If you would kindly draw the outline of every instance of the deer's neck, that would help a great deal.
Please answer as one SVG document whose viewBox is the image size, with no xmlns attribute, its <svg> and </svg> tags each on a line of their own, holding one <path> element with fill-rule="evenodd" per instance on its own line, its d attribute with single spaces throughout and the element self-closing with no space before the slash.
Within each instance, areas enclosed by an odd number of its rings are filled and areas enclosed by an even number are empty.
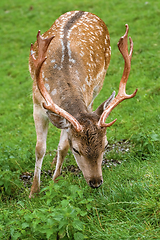
<svg viewBox="0 0 160 240">
<path fill-rule="evenodd" d="M 62 108 L 76 118 L 80 116 L 80 115 L 88 112 L 87 107 L 84 100 L 83 95 L 81 91 L 81 88 L 74 83 L 75 84 L 69 83 L 64 84 L 67 85 L 65 89 L 64 85 L 62 90 L 62 87 L 61 90 L 62 94 L 60 96 L 60 107 Z"/>
</svg>

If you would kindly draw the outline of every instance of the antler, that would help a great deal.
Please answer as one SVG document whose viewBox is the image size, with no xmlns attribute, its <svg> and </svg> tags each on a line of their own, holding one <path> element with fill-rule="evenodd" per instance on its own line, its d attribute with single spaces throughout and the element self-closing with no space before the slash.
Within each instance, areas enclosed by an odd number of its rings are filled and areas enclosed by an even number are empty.
<svg viewBox="0 0 160 240">
<path fill-rule="evenodd" d="M 73 125 L 77 132 L 81 131 L 82 129 L 82 127 L 78 121 L 70 114 L 63 109 L 59 107 L 59 106 L 55 104 L 47 91 L 44 85 L 44 82 L 41 76 L 40 71 L 41 73 L 41 68 L 43 64 L 47 58 L 45 55 L 49 45 L 54 36 L 53 36 L 49 38 L 44 38 L 40 35 L 40 31 L 39 29 L 37 36 L 38 51 L 38 55 L 37 59 L 35 58 L 33 48 L 33 44 L 31 44 L 31 50 L 30 48 L 31 55 L 35 68 L 35 72 L 37 85 L 40 92 L 44 99 L 45 99 L 46 103 L 43 103 L 43 107 L 46 109 L 51 111 L 63 117 L 67 120 Z"/>
<path fill-rule="evenodd" d="M 108 127 L 112 125 L 117 119 L 116 119 L 110 123 L 105 123 L 106 118 L 107 118 L 112 110 L 121 102 L 126 99 L 133 98 L 136 94 L 138 89 L 135 90 L 133 94 L 129 95 L 126 94 L 126 84 L 129 76 L 131 65 L 131 60 L 133 49 L 133 42 L 131 38 L 132 37 L 129 37 L 130 43 L 130 52 L 128 55 L 128 47 L 127 43 L 128 39 L 128 34 L 129 28 L 127 24 L 126 25 L 126 31 L 124 35 L 124 36 L 121 37 L 118 43 L 118 47 L 124 59 L 125 63 L 123 74 L 121 79 L 119 87 L 119 91 L 117 95 L 113 100 L 107 107 L 102 114 L 98 123 L 99 126 L 104 127 Z"/>
</svg>

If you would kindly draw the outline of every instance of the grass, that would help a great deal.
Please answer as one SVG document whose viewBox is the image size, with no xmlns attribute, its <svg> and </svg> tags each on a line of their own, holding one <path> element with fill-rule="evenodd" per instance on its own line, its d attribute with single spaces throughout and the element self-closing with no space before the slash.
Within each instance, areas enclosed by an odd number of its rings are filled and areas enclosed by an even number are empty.
<svg viewBox="0 0 160 240">
<path fill-rule="evenodd" d="M 111 1 L 97 0 L 90 1 L 86 0 L 80 1 L 63 0 L 58 2 L 49 0 L 44 1 L 30 0 L 26 1 L 10 0 L 6 1 L 2 0 L 0 4 L 1 38 L 0 43 L 1 47 L 0 62 L 1 75 L 0 86 L 0 192 L 0 239 L 57 239 L 57 231 L 61 239 L 98 239 L 102 240 L 133 239 L 160 239 L 160 169 L 160 158 L 159 149 L 160 139 L 159 135 L 160 127 L 160 108 L 159 104 L 160 86 L 160 57 L 159 40 L 160 36 L 159 27 L 160 2 L 158 0 L 142 1 L 138 0 L 122 1 L 115 0 Z M 28 199 L 30 185 L 25 188 L 20 176 L 25 173 L 33 174 L 35 159 L 34 153 L 36 138 L 32 113 L 32 82 L 28 70 L 28 59 L 30 43 L 35 41 L 37 32 L 40 28 L 43 34 L 59 16 L 68 11 L 77 9 L 92 12 L 102 18 L 108 27 L 111 39 L 112 57 L 103 88 L 94 104 L 94 109 L 111 94 L 114 89 L 117 93 L 123 69 L 123 59 L 117 48 L 118 39 L 125 33 L 125 24 L 128 23 L 130 29 L 129 34 L 132 38 L 134 43 L 131 71 L 127 87 L 127 93 L 131 93 L 138 87 L 138 92 L 135 98 L 121 103 L 110 116 L 108 121 L 118 118 L 117 122 L 107 130 L 107 136 L 110 144 L 116 143 L 123 139 L 128 141 L 131 150 L 122 152 L 117 148 L 105 153 L 105 158 L 123 162 L 116 166 L 112 165 L 108 168 L 104 163 L 103 168 L 104 185 L 98 190 L 89 189 L 81 173 L 77 176 L 70 172 L 64 172 L 58 184 L 53 184 L 49 176 L 42 175 L 42 191 L 36 199 Z M 50 125 L 47 143 L 47 151 L 42 168 L 48 170 L 58 144 L 60 131 Z M 71 164 L 76 166 L 73 156 L 69 153 L 64 168 Z"/>
</svg>

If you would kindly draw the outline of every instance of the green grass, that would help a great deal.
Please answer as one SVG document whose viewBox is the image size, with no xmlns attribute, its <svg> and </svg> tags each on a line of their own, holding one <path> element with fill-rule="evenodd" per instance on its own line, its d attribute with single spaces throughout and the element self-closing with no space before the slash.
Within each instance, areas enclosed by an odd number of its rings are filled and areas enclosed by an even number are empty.
<svg viewBox="0 0 160 240">
<path fill-rule="evenodd" d="M 143 1 L 139 0 L 121 1 L 115 0 L 111 1 L 97 0 L 90 1 L 86 0 L 74 2 L 70 0 L 54 1 L 48 0 L 44 1 L 30 0 L 26 1 L 12 0 L 5 1 L 1 0 L 0 7 L 1 36 L 0 41 L 1 52 L 0 57 L 0 70 L 1 74 L 0 85 L 0 239 L 57 239 L 57 231 L 62 239 L 87 239 L 114 240 L 121 239 L 125 240 L 160 239 L 160 155 L 159 151 L 160 139 L 159 135 L 160 129 L 160 50 L 159 45 L 160 33 L 159 29 L 160 21 L 160 0 Z M 33 199 L 28 198 L 30 186 L 25 187 L 20 177 L 25 172 L 33 173 L 35 161 L 34 153 L 35 149 L 36 137 L 32 113 L 32 82 L 28 70 L 28 60 L 30 44 L 36 40 L 37 31 L 45 32 L 60 15 L 70 10 L 79 10 L 90 11 L 102 18 L 108 27 L 111 39 L 112 55 L 110 64 L 102 91 L 96 99 L 94 105 L 94 109 L 111 94 L 114 89 L 118 93 L 118 87 L 123 71 L 123 59 L 117 48 L 118 39 L 125 33 L 125 24 L 128 23 L 130 29 L 129 34 L 132 38 L 134 43 L 131 71 L 127 86 L 127 94 L 131 93 L 138 87 L 138 92 L 135 98 L 121 103 L 110 115 L 108 121 L 117 118 L 117 122 L 107 130 L 107 136 L 110 144 L 125 139 L 129 141 L 130 148 L 128 152 L 120 152 L 117 147 L 105 154 L 105 158 L 123 162 L 116 166 L 112 165 L 109 169 L 105 164 L 103 168 L 104 183 L 101 188 L 97 190 L 89 189 L 81 173 L 77 176 L 70 172 L 64 172 L 58 184 L 53 184 L 49 176 L 42 175 L 42 191 L 39 196 Z M 47 151 L 42 168 L 48 170 L 58 144 L 60 131 L 50 125 L 47 143 Z M 69 152 L 64 168 L 71 164 L 76 165 L 73 156 Z"/>
</svg>

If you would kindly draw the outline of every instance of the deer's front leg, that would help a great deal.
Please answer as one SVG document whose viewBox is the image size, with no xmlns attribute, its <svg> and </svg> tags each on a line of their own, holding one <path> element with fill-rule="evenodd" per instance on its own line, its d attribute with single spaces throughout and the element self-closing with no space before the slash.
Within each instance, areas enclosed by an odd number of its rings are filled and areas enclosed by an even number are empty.
<svg viewBox="0 0 160 240">
<path fill-rule="evenodd" d="M 34 104 L 34 113 L 33 113 L 35 124 L 36 131 L 37 137 L 36 149 L 35 151 L 36 159 L 34 175 L 33 182 L 31 189 L 31 191 L 29 197 L 30 198 L 34 195 L 32 194 L 39 192 L 40 188 L 40 180 L 41 168 L 43 160 L 46 150 L 46 142 L 48 130 L 48 125 L 49 121 L 47 117 L 44 112 L 44 111 L 41 107 L 41 106 Z"/>
<path fill-rule="evenodd" d="M 68 135 L 66 131 L 67 130 L 62 130 L 61 132 L 60 141 L 58 147 L 56 158 L 56 167 L 53 177 L 54 182 L 56 178 L 60 175 L 63 162 L 65 157 L 67 153 L 69 148 Z"/>
</svg>

